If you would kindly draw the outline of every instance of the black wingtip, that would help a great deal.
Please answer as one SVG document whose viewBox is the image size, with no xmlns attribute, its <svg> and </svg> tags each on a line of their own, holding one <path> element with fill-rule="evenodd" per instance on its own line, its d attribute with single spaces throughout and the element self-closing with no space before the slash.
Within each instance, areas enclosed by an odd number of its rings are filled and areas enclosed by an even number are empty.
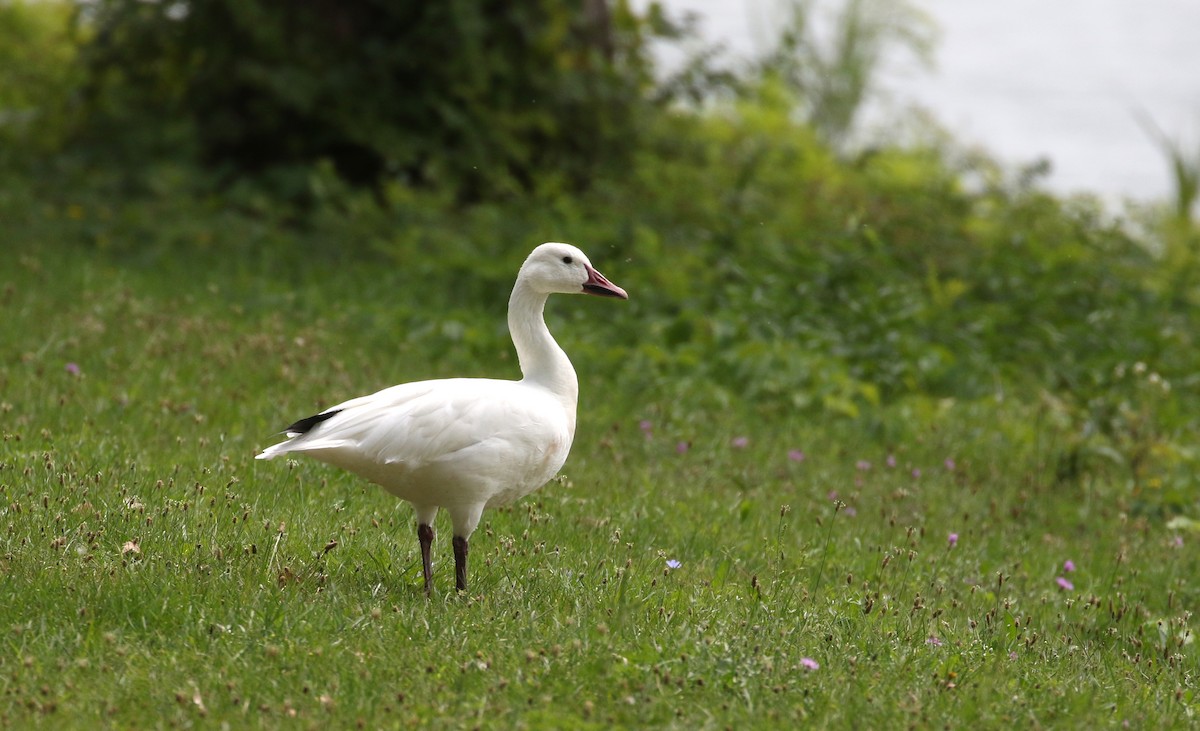
<svg viewBox="0 0 1200 731">
<path fill-rule="evenodd" d="M 304 434 L 310 431 L 317 425 L 340 413 L 340 410 L 332 410 L 301 419 L 284 429 L 285 433 Z"/>
</svg>

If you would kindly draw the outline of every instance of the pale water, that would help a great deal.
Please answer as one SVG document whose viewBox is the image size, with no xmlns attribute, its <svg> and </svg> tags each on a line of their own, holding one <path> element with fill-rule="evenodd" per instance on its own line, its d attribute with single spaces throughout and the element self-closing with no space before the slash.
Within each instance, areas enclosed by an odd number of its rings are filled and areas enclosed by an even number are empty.
<svg viewBox="0 0 1200 731">
<path fill-rule="evenodd" d="M 1054 168 L 1047 184 L 1058 192 L 1089 191 L 1112 201 L 1161 199 L 1170 196 L 1171 182 L 1167 162 L 1138 121 L 1136 111 L 1146 112 L 1171 137 L 1184 140 L 1194 155 L 1200 155 L 1200 0 L 914 0 L 914 4 L 930 15 L 940 30 L 933 71 L 921 71 L 912 63 L 897 63 L 885 71 L 885 85 L 890 105 L 917 104 L 928 108 L 936 119 L 962 141 L 983 146 L 1004 161 L 1016 165 L 1047 157 Z M 747 57 L 765 50 L 778 18 L 778 0 L 662 0 L 669 12 L 692 10 L 702 15 L 704 37 L 725 43 L 731 56 Z"/>
</svg>

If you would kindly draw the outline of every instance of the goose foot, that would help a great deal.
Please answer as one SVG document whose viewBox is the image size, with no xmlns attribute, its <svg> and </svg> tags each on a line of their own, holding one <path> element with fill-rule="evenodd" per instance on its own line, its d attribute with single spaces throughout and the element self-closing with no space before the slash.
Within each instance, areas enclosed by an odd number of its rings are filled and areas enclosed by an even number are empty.
<svg viewBox="0 0 1200 731">
<path fill-rule="evenodd" d="M 467 575 L 467 561 L 469 550 L 468 540 L 460 536 L 454 536 L 453 541 L 453 546 L 455 558 L 455 565 L 456 587 L 458 591 L 467 592 L 467 587 L 466 577 Z"/>
<path fill-rule="evenodd" d="M 427 598 L 432 594 L 432 580 L 431 547 L 434 537 L 434 532 L 431 526 L 426 524 L 419 524 L 417 530 L 421 550 L 423 575 L 424 579 L 424 588 Z"/>
</svg>

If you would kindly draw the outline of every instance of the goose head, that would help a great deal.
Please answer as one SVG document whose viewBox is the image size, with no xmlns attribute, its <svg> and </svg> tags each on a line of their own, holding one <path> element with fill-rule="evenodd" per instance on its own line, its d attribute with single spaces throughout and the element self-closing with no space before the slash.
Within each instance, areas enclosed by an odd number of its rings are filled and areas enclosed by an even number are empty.
<svg viewBox="0 0 1200 731">
<path fill-rule="evenodd" d="M 537 292 L 545 294 L 559 293 L 568 294 L 582 293 L 624 299 L 629 299 L 625 290 L 610 282 L 592 266 L 584 253 L 576 247 L 568 244 L 551 242 L 543 244 L 534 249 L 520 269 L 518 279 Z"/>
</svg>

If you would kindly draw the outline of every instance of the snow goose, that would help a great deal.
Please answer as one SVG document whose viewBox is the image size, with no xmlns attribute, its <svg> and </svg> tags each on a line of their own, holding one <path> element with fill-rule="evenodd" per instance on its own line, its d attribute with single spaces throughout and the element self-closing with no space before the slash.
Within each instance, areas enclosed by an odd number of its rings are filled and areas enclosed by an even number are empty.
<svg viewBox="0 0 1200 731">
<path fill-rule="evenodd" d="M 267 459 L 290 453 L 302 453 L 361 476 L 414 505 L 426 595 L 432 591 L 431 550 L 434 520 L 439 508 L 447 509 L 452 521 L 457 590 L 466 591 L 468 542 L 485 508 L 509 503 L 546 484 L 564 464 L 571 446 L 576 423 L 578 384 L 574 368 L 545 325 L 543 310 L 551 293 L 581 293 L 626 299 L 628 294 L 599 273 L 580 249 L 564 243 L 546 243 L 535 248 L 520 268 L 509 302 L 508 324 L 523 376 L 519 381 L 472 378 L 453 378 L 403 384 L 345 402 L 294 423 L 285 430 L 288 440 L 265 449 L 256 458 Z"/>
</svg>

